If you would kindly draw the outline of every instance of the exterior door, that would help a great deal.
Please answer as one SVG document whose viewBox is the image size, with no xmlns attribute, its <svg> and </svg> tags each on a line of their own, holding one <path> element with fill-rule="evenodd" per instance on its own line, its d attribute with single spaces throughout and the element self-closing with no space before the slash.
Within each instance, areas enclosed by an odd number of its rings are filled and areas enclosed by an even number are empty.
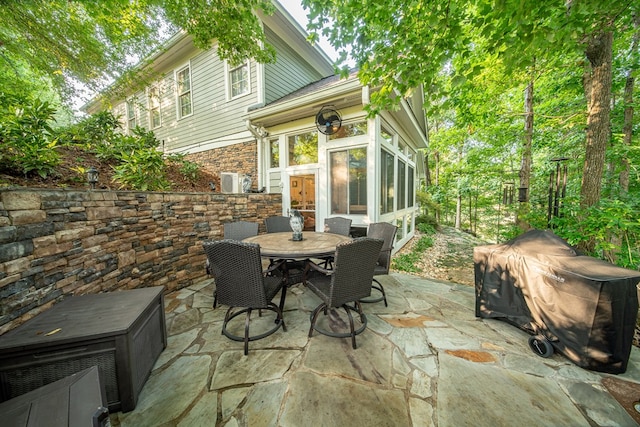
<svg viewBox="0 0 640 427">
<path fill-rule="evenodd" d="M 291 199 L 290 209 L 298 209 L 304 218 L 304 231 L 315 231 L 316 207 L 316 197 L 315 174 L 303 174 L 301 175 L 294 175 L 290 176 L 290 201 Z"/>
</svg>

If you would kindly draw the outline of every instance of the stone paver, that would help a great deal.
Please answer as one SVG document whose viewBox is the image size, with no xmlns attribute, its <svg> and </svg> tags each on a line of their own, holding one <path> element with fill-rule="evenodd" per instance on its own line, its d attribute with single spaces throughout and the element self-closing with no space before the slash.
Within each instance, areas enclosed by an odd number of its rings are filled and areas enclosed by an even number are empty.
<svg viewBox="0 0 640 427">
<path fill-rule="evenodd" d="M 280 330 L 265 339 L 249 342 L 249 356 L 243 356 L 243 343 L 230 340 L 220 333 L 226 307 L 212 308 L 213 282 L 206 281 L 166 296 L 165 301 L 169 339 L 141 393 L 135 411 L 111 414 L 112 426 L 177 426 L 181 427 L 216 426 L 240 427 L 269 426 L 435 426 L 439 427 L 528 425 L 545 426 L 633 426 L 640 418 L 640 414 L 629 414 L 603 384 L 602 380 L 608 377 L 640 389 L 640 349 L 633 347 L 626 373 L 614 376 L 581 369 L 558 353 L 547 359 L 535 356 L 527 346 L 528 334 L 503 321 L 476 319 L 475 314 L 475 295 L 472 287 L 398 274 L 381 278 L 390 303 L 362 304 L 369 322 L 367 330 L 357 336 L 358 349 L 353 350 L 350 339 L 331 338 L 316 332 L 309 338 L 309 315 L 320 301 L 300 284 L 289 289 L 284 312 L 287 332 Z M 269 328 L 273 323 L 272 312 L 264 312 L 262 317 L 252 316 L 252 328 Z M 342 323 L 329 315 L 323 322 L 326 327 L 336 328 Z M 233 328 L 243 329 L 244 316 L 239 316 Z"/>
</svg>

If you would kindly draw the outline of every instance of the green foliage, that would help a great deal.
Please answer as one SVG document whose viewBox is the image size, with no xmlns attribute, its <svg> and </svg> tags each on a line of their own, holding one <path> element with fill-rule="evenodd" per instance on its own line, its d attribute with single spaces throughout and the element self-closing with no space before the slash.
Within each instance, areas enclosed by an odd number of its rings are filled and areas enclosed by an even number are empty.
<svg viewBox="0 0 640 427">
<path fill-rule="evenodd" d="M 59 142 L 93 151 L 100 160 L 114 165 L 114 179 L 121 188 L 146 191 L 169 190 L 170 186 L 167 176 L 167 163 L 177 163 L 185 179 L 196 180 L 201 168 L 195 163 L 185 160 L 183 155 L 174 155 L 166 163 L 161 152 L 157 150 L 159 143 L 154 134 L 141 128 L 136 129 L 132 135 L 125 135 L 119 132 L 119 121 L 109 112 L 102 112 L 73 125 L 54 130 L 50 125 L 56 110 L 46 102 L 32 101 L 14 96 L 5 96 L 0 111 L 0 168 L 10 172 L 18 171 L 25 174 L 36 173 L 43 178 L 53 173 L 60 160 L 56 148 Z M 75 176 L 65 177 L 68 181 L 84 182 L 87 167 L 81 165 L 73 168 Z"/>
<path fill-rule="evenodd" d="M 125 188 L 146 191 L 161 191 L 170 189 L 170 184 L 166 177 L 166 170 L 164 160 L 161 152 L 153 148 L 142 148 L 129 152 L 122 152 L 120 158 L 121 162 L 118 166 L 114 167 L 114 180 L 120 184 L 120 188 Z"/>
<path fill-rule="evenodd" d="M 564 215 L 558 218 L 554 218 L 552 222 L 555 232 L 574 246 L 578 246 L 587 240 L 595 239 L 595 249 L 589 255 L 607 259 L 621 266 L 634 269 L 640 269 L 640 219 L 638 215 L 640 208 L 640 197 L 626 199 L 601 200 L 598 204 L 587 209 L 581 209 L 576 202 L 565 204 L 563 211 Z"/>
<path fill-rule="evenodd" d="M 90 122 L 88 128 L 98 130 L 103 129 L 114 132 L 107 138 L 94 144 L 94 150 L 97 157 L 105 161 L 115 162 L 113 179 L 123 188 L 145 191 L 160 191 L 170 189 L 170 184 L 166 175 L 166 164 L 163 157 L 163 153 L 157 150 L 159 143 L 153 132 L 140 128 L 135 128 L 132 135 L 123 135 L 115 132 L 115 123 L 110 116 L 105 115 L 94 122 Z"/>
<path fill-rule="evenodd" d="M 439 204 L 435 201 L 430 193 L 426 191 L 416 191 L 416 200 L 421 209 L 422 214 L 416 220 L 416 225 L 420 222 L 428 222 L 434 225 L 438 224 L 437 223 L 436 214 L 440 209 Z"/>
<path fill-rule="evenodd" d="M 432 235 L 436 233 L 436 226 L 438 225 L 431 223 L 429 220 L 432 218 L 421 216 L 420 216 L 416 218 L 416 228 L 422 233 L 426 235 Z M 428 221 L 422 221 L 423 218 L 427 220 Z"/>
<path fill-rule="evenodd" d="M 401 254 L 393 257 L 392 262 L 392 267 L 394 270 L 407 272 L 412 273 L 417 273 L 422 271 L 416 266 L 420 259 L 420 254 L 416 252 L 411 252 L 409 253 Z"/>
<path fill-rule="evenodd" d="M 154 150 L 158 147 L 159 143 L 152 131 L 147 131 L 141 128 L 135 128 L 132 135 L 126 135 L 115 133 L 109 137 L 94 143 L 94 150 L 98 158 L 102 160 L 109 161 L 124 162 L 138 151 L 150 150 Z M 109 122 L 105 121 L 105 126 L 110 126 Z"/>
<path fill-rule="evenodd" d="M 420 238 L 419 238 L 415 245 L 413 249 L 413 251 L 420 253 L 422 253 L 428 249 L 433 246 L 434 241 L 432 236 L 424 236 Z"/>
<path fill-rule="evenodd" d="M 208 2 L 196 2 L 189 0 L 163 0 L 161 4 L 167 16 L 172 23 L 193 35 L 196 46 L 203 49 L 209 48 L 214 40 L 218 46 L 217 53 L 220 58 L 227 60 L 233 64 L 238 64 L 250 57 L 254 57 L 260 62 L 273 62 L 275 58 L 275 50 L 266 42 L 261 23 L 257 18 L 255 11 L 259 9 L 267 14 L 271 14 L 274 10 L 273 4 L 267 0 L 236 0 L 227 4 L 226 2 L 216 2 L 214 7 Z"/>
<path fill-rule="evenodd" d="M 38 100 L 34 100 L 15 98 L 8 99 L 0 94 L 3 107 L 0 110 L 0 166 L 10 170 L 17 170 L 27 175 L 33 172 L 44 178 L 53 172 L 59 163 L 59 156 L 55 149 L 57 142 L 53 135 L 51 124 L 54 118 L 55 109 L 49 103 Z"/>
<path fill-rule="evenodd" d="M 398 271 L 403 271 L 411 273 L 419 273 L 421 270 L 418 266 L 419 261 L 421 260 L 424 252 L 433 246 L 433 239 L 432 235 L 427 235 L 419 238 L 408 253 L 398 254 L 392 258 L 392 268 Z"/>
<path fill-rule="evenodd" d="M 590 32 L 597 30 L 627 29 L 638 6 L 623 0 L 566 3 L 545 1 L 524 5 L 520 0 L 506 0 L 498 2 L 489 0 L 434 2 L 398 2 L 390 0 L 303 0 L 303 5 L 309 9 L 311 39 L 316 40 L 321 32 L 342 55 L 345 60 L 350 56 L 358 65 L 361 82 L 380 89 L 371 95 L 370 112 L 376 112 L 398 103 L 403 97 L 390 96 L 394 91 L 405 96 L 421 83 L 429 89 L 427 95 L 435 103 L 439 103 L 450 88 L 461 87 L 478 76 L 486 66 L 501 60 L 509 74 L 522 72 L 536 60 L 554 59 L 564 55 L 571 55 L 575 58 L 581 53 Z M 447 85 L 439 78 L 443 70 L 448 74 Z M 343 73 L 349 67 L 343 60 Z"/>
<path fill-rule="evenodd" d="M 233 63 L 239 63 L 250 57 L 262 62 L 275 61 L 274 49 L 266 41 L 262 27 L 255 10 L 269 14 L 275 9 L 269 0 L 241 0 L 230 2 L 206 2 L 187 0 L 53 0 L 49 1 L 0 1 L 0 42 L 3 66 L 8 65 L 22 74 L 25 70 L 37 78 L 23 80 L 30 88 L 41 78 L 48 81 L 66 100 L 75 91 L 74 83 L 78 81 L 100 90 L 103 82 L 115 80 L 132 68 L 131 58 L 145 58 L 180 27 L 192 35 L 198 47 L 209 48 L 215 40 L 218 56 Z M 5 87 L 0 75 L 0 92 Z"/>
<path fill-rule="evenodd" d="M 108 145 L 122 136 L 118 131 L 121 127 L 120 123 L 111 111 L 101 111 L 86 118 L 77 123 L 58 130 L 57 135 L 60 144 L 77 145 L 81 145 L 88 149 L 106 144 Z"/>
<path fill-rule="evenodd" d="M 168 162 L 178 165 L 179 171 L 183 176 L 186 180 L 193 181 L 197 180 L 200 174 L 201 166 L 197 163 L 186 160 L 184 154 L 175 153 L 168 156 L 167 159 Z"/>
</svg>

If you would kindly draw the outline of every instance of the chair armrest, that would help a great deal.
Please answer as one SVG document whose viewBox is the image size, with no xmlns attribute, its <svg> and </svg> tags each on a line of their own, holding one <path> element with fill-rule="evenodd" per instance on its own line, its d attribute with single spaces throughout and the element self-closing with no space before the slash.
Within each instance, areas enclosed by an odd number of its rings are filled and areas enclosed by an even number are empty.
<svg viewBox="0 0 640 427">
<path fill-rule="evenodd" d="M 334 270 L 324 269 L 326 268 L 321 267 L 317 264 L 309 260 L 308 259 L 305 269 L 304 274 L 305 278 L 307 274 L 310 270 L 313 270 L 317 271 L 326 275 L 332 275 L 334 272 Z"/>
<path fill-rule="evenodd" d="M 287 261 L 282 259 L 276 261 L 269 265 L 267 269 L 263 271 L 263 276 L 266 276 L 275 271 L 281 269 L 281 266 Z"/>
</svg>

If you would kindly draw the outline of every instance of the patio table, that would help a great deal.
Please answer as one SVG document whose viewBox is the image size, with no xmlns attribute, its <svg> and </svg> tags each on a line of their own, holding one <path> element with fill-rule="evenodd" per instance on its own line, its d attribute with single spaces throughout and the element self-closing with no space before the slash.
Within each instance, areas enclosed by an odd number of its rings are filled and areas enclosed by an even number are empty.
<svg viewBox="0 0 640 427">
<path fill-rule="evenodd" d="M 299 241 L 292 241 L 292 232 L 282 232 L 278 233 L 268 233 L 250 237 L 243 240 L 245 242 L 259 244 L 262 257 L 286 259 L 296 259 L 319 258 L 333 255 L 338 244 L 343 242 L 350 241 L 351 237 L 331 233 L 319 232 L 303 232 L 303 240 Z"/>
</svg>

